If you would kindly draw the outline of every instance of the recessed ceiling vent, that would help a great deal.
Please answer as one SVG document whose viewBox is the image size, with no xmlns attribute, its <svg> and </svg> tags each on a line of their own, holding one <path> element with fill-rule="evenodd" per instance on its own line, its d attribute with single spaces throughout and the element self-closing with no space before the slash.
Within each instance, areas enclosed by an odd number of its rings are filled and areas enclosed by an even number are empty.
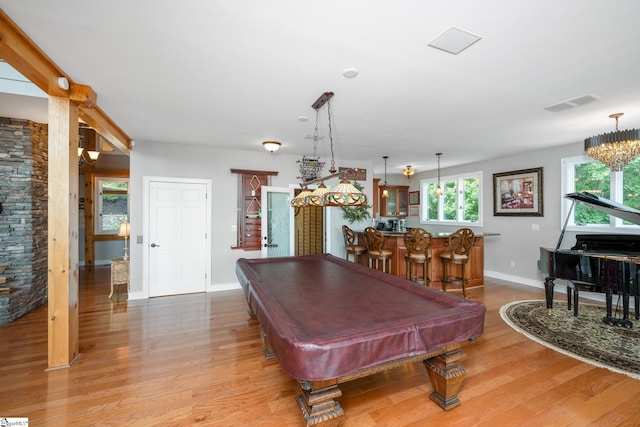
<svg viewBox="0 0 640 427">
<path fill-rule="evenodd" d="M 564 101 L 560 103 L 545 107 L 545 109 L 551 112 L 559 112 L 584 105 L 600 99 L 601 97 L 597 95 L 592 94 L 588 94 Z"/>
<path fill-rule="evenodd" d="M 439 35 L 428 44 L 430 46 L 447 52 L 456 55 L 475 43 L 482 38 L 472 33 L 454 26 L 451 26 Z"/>
</svg>

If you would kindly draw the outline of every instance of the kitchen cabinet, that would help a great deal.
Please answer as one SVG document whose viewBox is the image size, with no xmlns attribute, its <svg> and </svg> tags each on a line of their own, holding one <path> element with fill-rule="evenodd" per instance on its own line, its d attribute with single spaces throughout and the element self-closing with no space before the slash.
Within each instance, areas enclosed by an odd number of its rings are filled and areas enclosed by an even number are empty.
<svg viewBox="0 0 640 427">
<path fill-rule="evenodd" d="M 387 185 L 386 188 L 388 191 L 389 197 L 385 198 L 381 198 L 385 185 L 379 186 L 380 202 L 380 217 L 404 217 L 408 216 L 408 194 L 409 186 L 391 185 Z"/>
</svg>

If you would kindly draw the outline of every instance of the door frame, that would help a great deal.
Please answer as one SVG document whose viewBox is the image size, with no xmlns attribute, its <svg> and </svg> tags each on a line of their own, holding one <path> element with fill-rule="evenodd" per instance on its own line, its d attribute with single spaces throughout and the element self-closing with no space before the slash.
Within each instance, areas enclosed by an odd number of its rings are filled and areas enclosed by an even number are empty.
<svg viewBox="0 0 640 427">
<path fill-rule="evenodd" d="M 294 188 L 290 187 L 280 187 L 263 185 L 261 188 L 261 204 L 263 207 L 262 214 L 260 244 L 261 250 L 261 258 L 266 258 L 266 251 L 264 247 L 264 241 L 266 237 L 267 229 L 266 225 L 268 220 L 268 211 L 266 202 L 267 192 L 288 193 L 289 196 L 288 203 L 292 200 L 294 192 Z M 289 207 L 289 255 L 292 256 L 295 254 L 294 239 L 295 219 L 293 209 Z"/>
<path fill-rule="evenodd" d="M 142 249 L 142 288 L 141 297 L 148 299 L 150 291 L 149 286 L 149 270 L 150 266 L 149 257 L 150 244 L 149 240 L 150 232 L 150 186 L 152 182 L 166 182 L 184 184 L 184 183 L 201 184 L 206 185 L 206 192 L 207 196 L 206 207 L 206 230 L 208 243 L 205 248 L 206 272 L 205 291 L 209 290 L 211 286 L 212 277 L 211 268 L 211 243 L 213 240 L 211 233 L 212 209 L 212 200 L 211 193 L 213 185 L 211 179 L 186 178 L 178 177 L 143 176 L 143 199 L 142 234 L 143 238 Z"/>
</svg>

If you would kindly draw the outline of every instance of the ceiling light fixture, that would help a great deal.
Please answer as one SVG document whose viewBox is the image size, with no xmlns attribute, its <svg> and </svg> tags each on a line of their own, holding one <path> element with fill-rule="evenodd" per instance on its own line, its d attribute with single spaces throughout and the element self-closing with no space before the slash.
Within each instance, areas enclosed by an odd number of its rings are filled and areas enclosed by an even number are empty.
<svg viewBox="0 0 640 427">
<path fill-rule="evenodd" d="M 389 193 L 387 187 L 387 162 L 388 156 L 383 156 L 385 166 L 384 171 L 384 186 L 383 191 L 381 197 L 383 198 L 387 198 L 389 197 Z"/>
<path fill-rule="evenodd" d="M 354 175 L 358 170 L 357 168 L 347 169 L 338 173 L 335 164 L 332 131 L 332 121 L 330 101 L 334 94 L 333 92 L 325 92 L 311 105 L 316 111 L 316 123 L 314 131 L 314 158 L 303 157 L 300 167 L 303 191 L 290 202 L 293 207 L 317 206 L 357 206 L 366 205 L 367 201 L 366 195 L 356 188 L 348 179 L 349 175 Z M 319 162 L 319 158 L 316 153 L 318 138 L 318 121 L 319 109 L 327 103 L 329 135 L 331 155 L 331 165 L 329 171 L 330 175 L 323 177 L 316 177 L 321 173 L 324 162 Z M 324 185 L 324 181 L 331 179 L 340 176 L 340 182 L 330 190 Z M 308 189 L 308 185 L 320 183 L 317 189 L 312 192 Z"/>
<path fill-rule="evenodd" d="M 636 129 L 618 131 L 618 120 L 624 113 L 609 114 L 609 118 L 614 118 L 616 122 L 616 131 L 590 137 L 584 140 L 585 150 L 588 155 L 609 167 L 611 171 L 620 171 L 632 161 L 640 155 L 640 130 Z"/>
<path fill-rule="evenodd" d="M 281 145 L 281 143 L 276 141 L 266 141 L 262 142 L 262 144 L 265 149 L 271 153 L 273 153 L 279 149 Z"/>
<path fill-rule="evenodd" d="M 94 165 L 100 155 L 99 151 L 88 150 L 84 150 L 84 148 L 80 147 L 78 149 L 78 166 L 81 167 L 86 163 L 90 165 Z"/>
<path fill-rule="evenodd" d="M 413 175 L 415 174 L 416 170 L 414 169 L 412 169 L 411 165 L 407 165 L 405 169 L 402 170 L 402 173 L 409 178 Z"/>
<path fill-rule="evenodd" d="M 435 193 L 439 196 L 443 195 L 443 190 L 440 184 L 440 157 L 443 153 L 436 153 L 437 159 L 437 187 Z"/>
</svg>

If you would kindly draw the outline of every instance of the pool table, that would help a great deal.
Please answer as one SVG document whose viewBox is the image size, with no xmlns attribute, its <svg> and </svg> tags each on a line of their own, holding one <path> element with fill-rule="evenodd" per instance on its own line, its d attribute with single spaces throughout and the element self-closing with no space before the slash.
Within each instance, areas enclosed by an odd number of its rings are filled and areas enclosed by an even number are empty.
<svg viewBox="0 0 640 427">
<path fill-rule="evenodd" d="M 297 381 L 299 394 L 296 398 L 307 425 L 339 425 L 344 413 L 337 400 L 342 394 L 337 384 L 411 362 L 422 361 L 426 366 L 433 388 L 430 398 L 447 411 L 460 404 L 457 395 L 466 371 L 460 362 L 465 357 L 459 343 L 481 336 L 483 329 L 485 309 L 483 304 L 461 298 L 327 254 L 307 256 L 237 260 L 236 273 L 245 295 L 252 315 L 256 317 L 262 331 L 266 354 L 275 356 L 283 370 Z"/>
</svg>

